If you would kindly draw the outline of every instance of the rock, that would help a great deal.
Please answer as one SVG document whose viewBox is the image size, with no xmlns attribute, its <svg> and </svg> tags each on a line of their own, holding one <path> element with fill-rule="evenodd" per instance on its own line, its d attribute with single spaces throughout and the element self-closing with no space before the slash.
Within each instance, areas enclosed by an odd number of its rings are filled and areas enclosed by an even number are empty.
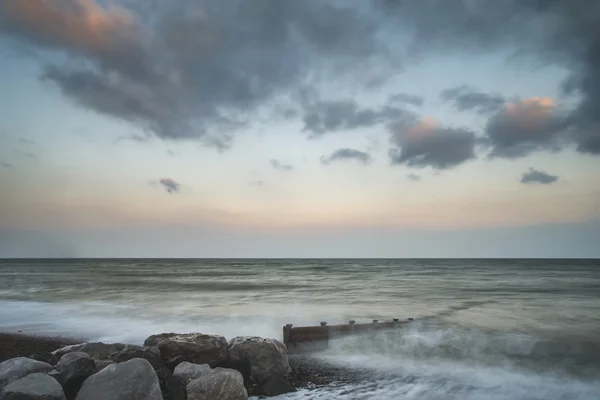
<svg viewBox="0 0 600 400">
<path fill-rule="evenodd" d="M 149 361 L 158 376 L 160 385 L 164 396 L 167 385 L 167 380 L 172 374 L 171 369 L 167 368 L 161 357 L 161 354 L 157 347 L 153 346 L 144 346 L 126 345 L 124 349 L 119 352 L 111 354 L 110 359 L 116 362 L 124 362 L 134 358 L 141 358 Z"/>
<path fill-rule="evenodd" d="M 248 400 L 248 394 L 243 382 L 243 377 L 238 371 L 225 368 L 216 368 L 209 373 L 202 376 L 191 381 L 186 388 L 187 396 L 187 400 Z"/>
<path fill-rule="evenodd" d="M 108 366 L 114 364 L 114 362 L 109 360 L 95 360 L 96 368 L 96 372 L 99 372 Z"/>
<path fill-rule="evenodd" d="M 293 392 L 297 392 L 296 388 L 283 378 L 278 376 L 271 376 L 262 384 L 258 390 L 259 394 L 264 396 L 271 397 Z"/>
<path fill-rule="evenodd" d="M 5 387 L 0 393 L 0 400 L 64 400 L 66 399 L 61 386 L 57 381 L 45 373 L 37 372 L 28 375 L 12 382 Z"/>
<path fill-rule="evenodd" d="M 211 367 L 207 364 L 200 365 L 187 362 L 181 362 L 175 369 L 171 377 L 166 380 L 166 386 L 173 400 L 186 400 L 186 388 L 190 381 L 211 373 Z"/>
<path fill-rule="evenodd" d="M 151 346 L 144 346 L 126 345 L 124 349 L 118 352 L 111 354 L 109 358 L 111 360 L 118 363 L 123 362 L 130 360 L 134 358 L 142 358 L 148 360 L 155 370 L 159 369 L 165 366 L 163 361 L 161 357 L 161 354 L 157 347 Z"/>
<path fill-rule="evenodd" d="M 0 363 L 0 390 L 10 383 L 33 373 L 46 373 L 52 370 L 52 366 L 47 363 L 23 357 L 19 357 L 3 361 L 5 362 Z"/>
<path fill-rule="evenodd" d="M 151 364 L 147 360 L 139 358 L 135 358 L 128 361 L 121 363 L 109 365 L 99 372 L 86 379 L 76 397 L 76 400 L 163 400 L 157 376 L 154 371 Z"/>
<path fill-rule="evenodd" d="M 51 353 L 43 352 L 39 352 L 31 355 L 28 358 L 39 361 L 43 362 L 48 363 L 52 360 L 52 355 Z"/>
<path fill-rule="evenodd" d="M 84 352 L 94 359 L 99 360 L 107 360 L 112 353 L 122 351 L 127 345 L 119 343 L 107 344 L 100 342 L 89 343 L 66 346 L 53 352 L 53 365 L 65 354 L 72 352 Z"/>
<path fill-rule="evenodd" d="M 151 335 L 150 337 L 146 338 L 144 342 L 144 346 L 155 346 L 162 341 L 169 338 L 182 335 L 183 334 L 177 333 L 160 333 L 162 334 Z"/>
<path fill-rule="evenodd" d="M 97 367 L 95 362 L 87 353 L 81 352 L 71 352 L 62 356 L 58 362 L 54 371 L 51 371 L 49 375 L 56 379 L 62 386 L 67 400 L 71 400 L 75 398 L 83 383 L 88 377 L 97 372 Z"/>
<path fill-rule="evenodd" d="M 186 380 L 186 385 L 190 381 L 198 378 L 211 372 L 211 368 L 208 364 L 204 364 L 200 365 L 187 362 L 182 362 L 174 369 L 173 376 L 181 377 L 181 378 Z"/>
<path fill-rule="evenodd" d="M 163 338 L 158 342 L 157 346 L 160 351 L 162 359 L 169 368 L 173 369 L 180 363 L 185 361 L 196 364 L 208 364 L 212 367 L 226 365 L 228 361 L 228 345 L 225 337 L 214 335 L 208 335 L 197 333 L 192 333 L 188 334 L 175 334 L 173 337 L 168 334 L 156 335 L 146 339 L 145 343 L 155 343 L 157 337 Z"/>
<path fill-rule="evenodd" d="M 238 363 L 243 363 L 245 359 L 250 365 L 250 374 L 253 379 L 258 380 L 262 380 L 272 376 L 285 376 L 290 372 L 290 368 L 287 355 L 287 349 L 284 344 L 274 339 L 264 339 L 260 337 L 236 337 L 229 342 L 229 347 L 230 365 Z"/>
</svg>

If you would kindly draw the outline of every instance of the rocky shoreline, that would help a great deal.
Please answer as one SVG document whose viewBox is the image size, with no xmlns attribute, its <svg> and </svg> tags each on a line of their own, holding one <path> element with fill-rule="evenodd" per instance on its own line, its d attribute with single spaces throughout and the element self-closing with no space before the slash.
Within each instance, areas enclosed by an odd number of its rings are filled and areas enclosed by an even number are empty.
<svg viewBox="0 0 600 400">
<path fill-rule="evenodd" d="M 321 361 L 309 355 L 288 355 L 285 345 L 274 339 L 254 337 L 239 337 L 229 340 L 217 335 L 165 333 L 148 337 L 142 346 L 114 343 L 82 343 L 87 341 L 58 337 L 33 336 L 18 334 L 0 334 L 0 400 L 23 398 L 34 400 L 97 400 L 142 399 L 147 400 L 246 399 L 250 396 L 274 396 L 302 389 L 309 389 L 337 383 L 357 382 L 364 378 L 360 372 L 350 371 Z M 21 397 L 28 386 L 41 388 L 47 392 L 39 397 Z M 136 388 L 132 387 L 132 381 L 138 382 Z"/>
</svg>

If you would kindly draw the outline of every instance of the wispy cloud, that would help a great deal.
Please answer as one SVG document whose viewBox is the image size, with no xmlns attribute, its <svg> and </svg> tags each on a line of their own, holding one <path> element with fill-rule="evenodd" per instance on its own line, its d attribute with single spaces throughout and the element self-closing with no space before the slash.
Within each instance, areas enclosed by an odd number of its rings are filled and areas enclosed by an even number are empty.
<svg viewBox="0 0 600 400">
<path fill-rule="evenodd" d="M 163 178 L 158 181 L 158 183 L 169 193 L 179 193 L 181 189 L 181 184 L 170 178 Z"/>
<path fill-rule="evenodd" d="M 12 168 L 12 164 L 11 164 L 7 162 L 4 161 L 0 163 L 0 165 L 4 168 Z"/>
<path fill-rule="evenodd" d="M 372 157 L 367 153 L 359 150 L 347 148 L 342 148 L 335 151 L 330 155 L 321 157 L 321 163 L 325 165 L 329 164 L 336 161 L 351 160 L 357 161 L 362 164 L 367 164 L 372 161 Z"/>
<path fill-rule="evenodd" d="M 33 145 L 38 144 L 34 141 L 26 138 L 21 137 L 20 139 L 19 137 L 19 142 L 30 145 Z"/>
<path fill-rule="evenodd" d="M 275 169 L 283 171 L 290 171 L 294 169 L 293 165 L 285 164 L 275 159 L 271 159 L 269 163 Z"/>
<path fill-rule="evenodd" d="M 540 184 L 547 185 L 555 183 L 559 178 L 558 176 L 549 174 L 545 172 L 537 170 L 533 168 L 530 168 L 529 171 L 523 174 L 520 182 L 524 184 Z"/>
</svg>

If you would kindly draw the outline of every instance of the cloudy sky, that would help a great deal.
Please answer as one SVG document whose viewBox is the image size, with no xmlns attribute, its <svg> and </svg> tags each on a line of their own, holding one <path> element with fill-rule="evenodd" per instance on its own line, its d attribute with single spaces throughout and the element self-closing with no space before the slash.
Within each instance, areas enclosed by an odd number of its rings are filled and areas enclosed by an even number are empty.
<svg viewBox="0 0 600 400">
<path fill-rule="evenodd" d="M 367 1 L 303 0 L 0 0 L 0 256 L 250 257 L 600 257 L 600 2 L 585 0 L 371 0 Z"/>
</svg>

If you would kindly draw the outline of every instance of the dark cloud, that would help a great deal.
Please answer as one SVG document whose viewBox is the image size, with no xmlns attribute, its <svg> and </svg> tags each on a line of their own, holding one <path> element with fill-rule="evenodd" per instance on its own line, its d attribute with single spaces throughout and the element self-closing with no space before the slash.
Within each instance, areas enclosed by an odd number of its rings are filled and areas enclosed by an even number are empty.
<svg viewBox="0 0 600 400">
<path fill-rule="evenodd" d="M 400 94 L 390 95 L 388 101 L 390 103 L 403 103 L 415 106 L 422 106 L 424 103 L 424 99 L 420 96 L 403 93 L 398 93 Z"/>
<path fill-rule="evenodd" d="M 520 182 L 524 184 L 542 184 L 546 185 L 555 183 L 560 177 L 553 175 L 537 170 L 533 168 L 530 168 L 529 171 L 523 174 Z"/>
<path fill-rule="evenodd" d="M 414 173 L 410 173 L 408 174 L 407 175 L 407 179 L 411 180 L 412 181 L 420 181 L 421 178 L 420 175 Z"/>
<path fill-rule="evenodd" d="M 355 102 L 351 100 L 340 100 L 338 101 L 316 101 L 304 105 L 304 114 L 303 118 L 304 126 L 304 131 L 308 131 L 314 136 L 319 136 L 329 132 L 357 129 L 363 127 L 370 127 L 375 125 L 389 122 L 403 117 L 408 113 L 400 108 L 388 105 L 382 107 L 377 109 L 371 108 L 362 108 Z"/>
<path fill-rule="evenodd" d="M 462 85 L 454 88 L 447 89 L 441 92 L 440 96 L 442 100 L 450 102 L 460 111 L 474 111 L 480 114 L 490 114 L 496 112 L 502 108 L 506 100 L 501 96 L 497 94 L 488 94 L 466 85 Z"/>
<path fill-rule="evenodd" d="M 280 161 L 273 159 L 271 160 L 270 161 L 270 165 L 275 169 L 283 171 L 290 171 L 294 169 L 295 168 L 291 165 L 282 163 Z"/>
<path fill-rule="evenodd" d="M 558 111 L 551 100 L 546 98 L 532 98 L 509 104 L 489 119 L 485 131 L 491 147 L 491 157 L 498 157 L 515 158 L 525 156 L 537 150 L 558 150 L 563 147 L 567 140 L 566 135 L 571 121 L 569 116 Z"/>
<path fill-rule="evenodd" d="M 374 11 L 340 2 L 273 0 L 232 0 L 224 2 L 218 0 L 165 2 L 151 1 L 141 2 L 122 0 L 121 7 L 94 0 L 62 0 L 54 2 L 42 0 L 6 0 L 0 3 L 0 34 L 43 49 L 54 50 L 70 55 L 66 65 L 51 64 L 44 67 L 43 79 L 57 85 L 63 93 L 77 104 L 102 114 L 134 123 L 162 138 L 188 138 L 214 135 L 204 143 L 224 148 L 229 145 L 232 132 L 248 124 L 262 107 L 315 81 L 348 76 L 347 72 L 360 71 L 366 82 L 386 69 L 370 67 L 375 60 L 381 60 L 380 66 L 388 65 L 393 58 L 387 50 L 387 43 L 376 33 L 382 30 Z M 315 77 L 316 66 L 323 76 Z"/>
<path fill-rule="evenodd" d="M 208 137 L 205 143 L 227 148 L 235 131 L 253 122 L 261 109 L 295 98 L 301 90 L 317 92 L 319 82 L 349 84 L 356 88 L 384 85 L 388 78 L 401 71 L 399 60 L 418 60 L 429 54 L 461 56 L 488 53 L 507 53 L 532 66 L 553 65 L 568 69 L 570 78 L 563 84 L 563 93 L 573 96 L 577 104 L 563 124 L 569 138 L 580 152 L 600 155 L 600 2 L 587 0 L 507 0 L 494 2 L 433 0 L 374 0 L 370 2 L 271 0 L 205 0 L 158 1 L 120 0 L 121 7 L 98 0 L 3 0 L 0 4 L 0 34 L 42 50 L 52 50 L 69 57 L 52 57 L 66 60 L 64 64 L 44 65 L 43 78 L 59 87 L 63 94 L 79 105 L 103 114 L 136 124 L 161 138 L 185 138 Z M 404 118 L 401 111 L 390 103 L 380 108 L 367 108 L 350 101 L 326 101 L 299 105 L 306 130 L 316 136 L 331 131 L 369 126 Z M 483 113 L 500 112 L 501 98 L 472 90 L 455 88 L 444 95 L 459 108 Z M 488 125 L 495 144 L 507 125 L 498 116 Z M 420 98 L 400 94 L 395 100 L 418 106 Z M 516 149 L 510 143 L 505 154 L 527 154 L 530 150 Z M 536 139 L 525 147 L 538 147 L 540 141 Z M 294 112 L 285 112 L 284 118 L 292 117 Z"/>
<path fill-rule="evenodd" d="M 399 164 L 420 168 L 429 167 L 436 169 L 449 169 L 475 157 L 475 134 L 469 130 L 444 127 L 431 120 L 425 120 L 409 124 L 405 123 L 397 123 L 389 126 L 391 137 L 392 148 L 389 153 L 392 165 Z"/>
<path fill-rule="evenodd" d="M 12 168 L 12 164 L 11 164 L 7 162 L 4 161 L 0 163 L 0 165 L 4 168 Z"/>
<path fill-rule="evenodd" d="M 180 192 L 181 188 L 181 184 L 170 178 L 163 178 L 158 181 L 158 183 L 169 193 L 176 193 Z"/>
<path fill-rule="evenodd" d="M 568 69 L 570 76 L 563 84 L 564 93 L 572 96 L 577 103 L 568 120 L 569 139 L 575 143 L 578 151 L 583 153 L 600 154 L 600 64 L 600 2 L 585 0 L 539 0 L 533 1 L 511 0 L 492 2 L 431 0 L 427 1 L 393 0 L 380 0 L 375 2 L 387 19 L 401 25 L 410 42 L 409 49 L 413 56 L 434 52 L 441 55 L 458 53 L 467 54 L 501 51 L 510 53 L 519 60 L 534 67 L 552 65 Z"/>
<path fill-rule="evenodd" d="M 346 148 L 342 148 L 335 151 L 330 155 L 321 157 L 321 163 L 325 165 L 335 161 L 352 160 L 358 161 L 359 163 L 366 164 L 370 163 L 372 161 L 372 157 L 368 153 L 354 149 Z"/>
</svg>

